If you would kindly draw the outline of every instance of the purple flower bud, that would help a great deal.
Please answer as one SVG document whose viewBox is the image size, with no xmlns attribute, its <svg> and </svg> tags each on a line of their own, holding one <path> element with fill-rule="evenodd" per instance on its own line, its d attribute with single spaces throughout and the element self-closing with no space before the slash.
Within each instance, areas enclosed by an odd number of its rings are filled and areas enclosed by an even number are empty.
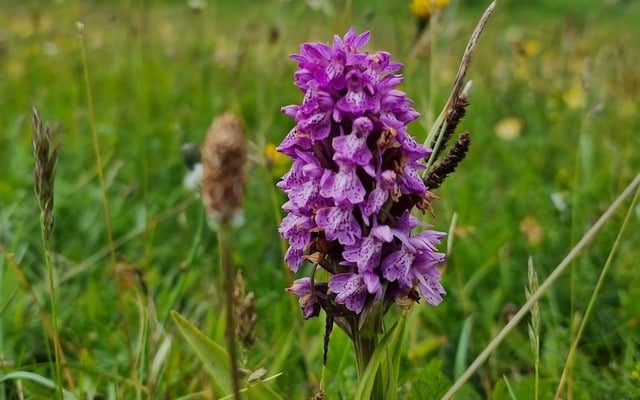
<svg viewBox="0 0 640 400">
<path fill-rule="evenodd" d="M 302 278 L 293 282 L 292 287 L 285 289 L 299 298 L 299 303 L 303 311 L 304 319 L 319 315 L 320 306 L 312 290 L 310 278 Z"/>
</svg>

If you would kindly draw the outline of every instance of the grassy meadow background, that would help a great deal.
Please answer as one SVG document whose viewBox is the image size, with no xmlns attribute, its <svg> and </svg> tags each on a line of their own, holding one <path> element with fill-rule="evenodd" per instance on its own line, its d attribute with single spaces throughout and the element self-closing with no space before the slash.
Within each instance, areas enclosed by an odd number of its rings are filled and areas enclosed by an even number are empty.
<svg viewBox="0 0 640 400">
<path fill-rule="evenodd" d="M 73 382 L 66 387 L 80 398 L 213 398 L 209 377 L 169 316 L 175 309 L 215 341 L 224 343 L 223 295 L 215 232 L 202 227 L 203 211 L 199 198 L 181 185 L 186 171 L 179 150 L 184 142 L 201 142 L 213 116 L 230 109 L 243 115 L 251 148 L 244 226 L 234 233 L 233 258 L 244 277 L 246 291 L 254 291 L 257 317 L 255 345 L 242 354 L 247 369 L 268 368 L 268 375 L 283 372 L 268 385 L 286 399 L 307 399 L 320 387 L 324 318 L 304 321 L 294 298 L 283 291 L 294 277 L 283 267 L 283 248 L 277 232 L 283 195 L 273 187 L 289 164 L 271 152 L 293 125 L 279 108 L 302 100 L 292 78 L 296 65 L 287 58 L 304 41 L 327 41 L 351 27 L 373 31 L 368 50 L 386 50 L 405 65 L 403 87 L 422 116 L 409 130 L 422 141 L 445 100 L 467 40 L 486 2 L 454 0 L 433 27 L 428 44 L 416 45 L 415 22 L 404 1 L 318 1 L 319 9 L 299 0 L 247 0 L 198 2 L 174 1 L 2 1 L 0 10 L 0 378 L 14 371 L 29 371 L 52 379 L 46 323 L 50 305 L 33 179 L 31 109 L 37 105 L 43 120 L 59 124 L 61 148 L 55 186 L 55 224 L 50 243 L 57 286 L 59 336 Z M 524 302 L 529 255 L 542 281 L 640 170 L 640 51 L 640 3 L 636 1 L 516 1 L 500 0 L 473 57 L 468 78 L 474 81 L 463 129 L 471 130 L 473 143 L 468 157 L 437 193 L 434 215 L 424 217 L 438 229 L 448 231 L 455 212 L 457 219 L 443 281 L 448 294 L 440 307 L 413 306 L 404 343 L 401 373 L 402 398 L 428 399 L 433 370 L 439 369 L 453 382 Z M 640 399 L 640 235 L 640 209 L 636 204 L 573 361 L 565 398 Z M 552 398 L 572 340 L 625 215 L 628 201 L 541 301 L 540 356 L 541 398 Z M 459 394 L 459 399 L 505 398 L 531 399 L 534 362 L 525 319 Z M 328 399 L 352 399 L 356 374 L 349 339 L 336 328 L 332 336 L 325 386 Z M 17 399 L 20 389 L 29 398 L 51 398 L 41 384 L 12 380 L 0 381 L 0 400 Z M 111 238 L 108 234 L 92 139 L 92 124 L 97 133 L 104 172 Z M 82 53 L 84 45 L 93 111 L 89 108 Z M 76 22 L 85 24 L 81 39 Z"/>
</svg>

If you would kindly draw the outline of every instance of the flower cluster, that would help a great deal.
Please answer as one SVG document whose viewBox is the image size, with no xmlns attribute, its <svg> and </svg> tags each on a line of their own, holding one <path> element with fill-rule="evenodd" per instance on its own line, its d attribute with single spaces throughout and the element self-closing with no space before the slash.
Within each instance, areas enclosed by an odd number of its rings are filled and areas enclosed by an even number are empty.
<svg viewBox="0 0 640 400">
<path fill-rule="evenodd" d="M 278 231 L 290 243 L 285 260 L 295 273 L 306 259 L 330 272 L 329 282 L 316 282 L 312 276 L 297 280 L 288 290 L 298 296 L 305 318 L 318 315 L 321 307 L 331 314 L 343 313 L 361 314 L 365 308 L 381 301 L 406 305 L 423 298 L 432 305 L 440 303 L 445 292 L 441 285 L 438 265 L 445 257 L 435 248 L 445 234 L 424 229 L 415 234 L 416 227 L 427 227 L 409 213 L 414 207 L 427 211 L 433 197 L 417 171 L 425 167 L 421 163 L 432 151 L 419 144 L 407 132 L 407 124 L 419 116 L 404 92 L 395 89 L 404 79 L 399 73 L 402 64 L 392 61 L 389 53 L 381 51 L 373 53 L 361 51 L 370 38 L 369 31 L 358 35 L 352 27 L 343 38 L 335 36 L 332 45 L 321 43 L 304 43 L 299 54 L 290 56 L 300 67 L 295 74 L 295 84 L 305 94 L 301 104 L 283 107 L 282 111 L 297 122 L 277 149 L 293 159 L 292 167 L 277 185 L 289 196 L 283 207 L 287 214 Z"/>
</svg>

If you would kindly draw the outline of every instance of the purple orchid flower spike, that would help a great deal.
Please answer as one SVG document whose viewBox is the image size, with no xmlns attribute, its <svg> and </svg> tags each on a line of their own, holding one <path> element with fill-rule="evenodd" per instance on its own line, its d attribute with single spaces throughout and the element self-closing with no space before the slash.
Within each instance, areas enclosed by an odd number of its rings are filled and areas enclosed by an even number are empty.
<svg viewBox="0 0 640 400">
<path fill-rule="evenodd" d="M 320 297 L 315 291 L 310 278 L 299 278 L 288 291 L 298 297 L 305 318 L 317 316 L 321 308 L 334 319 L 350 315 L 356 318 L 381 302 L 387 306 L 402 298 L 424 298 L 429 305 L 441 303 L 445 291 L 441 284 L 438 266 L 445 258 L 436 248 L 444 234 L 430 230 L 409 214 L 414 207 L 427 209 L 433 197 L 418 173 L 424 166 L 421 161 L 432 152 L 408 134 L 407 125 L 419 116 L 404 92 L 396 88 L 402 83 L 401 64 L 392 60 L 389 53 L 382 51 L 371 53 L 363 50 L 370 38 L 370 32 L 359 33 L 352 27 L 343 37 L 335 36 L 332 43 L 303 43 L 299 53 L 290 57 L 299 65 L 293 79 L 303 94 L 302 104 L 283 107 L 282 111 L 296 122 L 277 149 L 293 159 L 292 168 L 277 185 L 289 197 L 283 208 L 287 213 L 279 229 L 280 235 L 290 243 L 285 262 L 296 273 L 307 259 L 330 273 L 329 280 L 313 284 L 324 286 Z"/>
</svg>

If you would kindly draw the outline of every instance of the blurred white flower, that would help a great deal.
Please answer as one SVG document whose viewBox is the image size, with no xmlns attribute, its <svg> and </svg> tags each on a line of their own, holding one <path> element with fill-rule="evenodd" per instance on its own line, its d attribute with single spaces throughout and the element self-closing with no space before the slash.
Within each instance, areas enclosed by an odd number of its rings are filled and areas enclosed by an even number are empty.
<svg viewBox="0 0 640 400">
<path fill-rule="evenodd" d="M 198 163 L 193 166 L 193 168 L 187 172 L 183 179 L 183 186 L 188 190 L 199 191 L 201 185 L 202 175 L 203 168 L 201 163 Z"/>
</svg>

